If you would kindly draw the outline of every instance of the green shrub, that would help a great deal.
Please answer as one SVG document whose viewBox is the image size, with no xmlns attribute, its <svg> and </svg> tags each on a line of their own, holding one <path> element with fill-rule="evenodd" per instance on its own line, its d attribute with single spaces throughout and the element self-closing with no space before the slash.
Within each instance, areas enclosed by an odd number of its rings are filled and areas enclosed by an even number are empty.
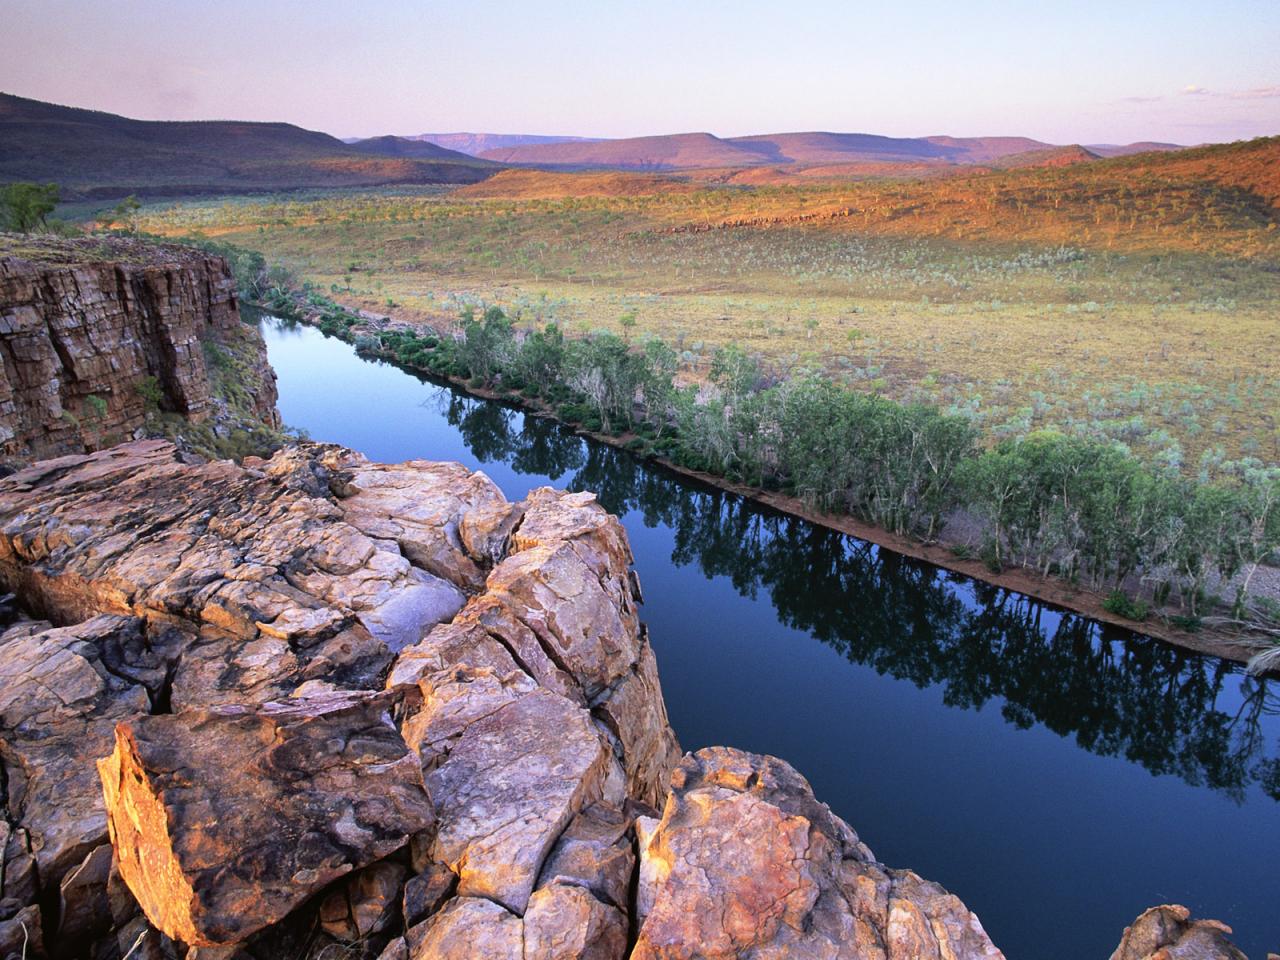
<svg viewBox="0 0 1280 960">
<path fill-rule="evenodd" d="M 101 420 L 105 418 L 108 410 L 108 406 L 105 399 L 95 394 L 90 394 L 85 398 L 84 405 L 90 416 L 96 420 Z"/>
<path fill-rule="evenodd" d="M 146 412 L 157 412 L 161 409 L 164 399 L 164 391 L 156 377 L 148 376 L 143 378 L 134 385 L 134 391 L 143 401 Z"/>
<path fill-rule="evenodd" d="M 1146 601 L 1131 597 L 1122 590 L 1114 589 L 1102 603 L 1104 609 L 1121 617 L 1138 622 L 1145 620 L 1149 613 L 1149 607 Z"/>
</svg>

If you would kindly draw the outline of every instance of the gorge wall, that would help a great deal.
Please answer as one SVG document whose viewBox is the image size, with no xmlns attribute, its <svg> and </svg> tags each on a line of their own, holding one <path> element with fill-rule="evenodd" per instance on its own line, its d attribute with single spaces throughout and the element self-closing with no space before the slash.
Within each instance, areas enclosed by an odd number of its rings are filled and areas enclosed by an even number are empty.
<svg viewBox="0 0 1280 960">
<path fill-rule="evenodd" d="M 0 452 L 9 459 L 21 460 L 84 452 L 141 436 L 148 426 L 148 414 L 166 412 L 191 422 L 234 429 L 240 419 L 272 428 L 279 427 L 274 380 L 257 329 L 240 322 L 235 281 L 225 260 L 187 248 L 121 239 L 54 240 L 0 234 Z"/>
</svg>

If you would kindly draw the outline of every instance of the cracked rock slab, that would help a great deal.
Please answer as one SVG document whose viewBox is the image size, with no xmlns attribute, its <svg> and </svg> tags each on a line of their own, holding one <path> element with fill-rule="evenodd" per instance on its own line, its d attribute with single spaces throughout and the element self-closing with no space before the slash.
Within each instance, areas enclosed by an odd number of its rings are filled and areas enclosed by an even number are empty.
<svg viewBox="0 0 1280 960">
<path fill-rule="evenodd" d="M 135 719 L 117 726 L 115 750 L 99 767 L 120 874 L 153 924 L 167 935 L 191 945 L 212 946 L 237 943 L 283 917 L 333 880 L 387 856 L 434 822 L 432 806 L 423 784 L 420 765 L 391 720 L 389 695 L 338 692 L 250 707 L 229 706 Z"/>
<path fill-rule="evenodd" d="M 174 632 L 158 630 L 149 638 L 143 622 L 135 618 L 103 615 L 71 627 L 36 629 L 22 624 L 0 635 L 0 758 L 6 774 L 9 815 L 23 827 L 40 881 L 52 890 L 96 846 L 106 841 L 107 819 L 93 761 L 111 751 L 116 722 L 148 713 L 150 706 L 148 685 L 158 694 L 163 683 L 167 661 L 174 656 Z M 6 875 L 6 892 L 12 884 Z"/>
<path fill-rule="evenodd" d="M 516 914 L 523 914 L 549 851 L 568 823 L 584 807 L 605 797 L 614 758 L 585 711 L 551 692 L 537 688 L 468 725 L 442 764 L 428 774 L 427 783 L 440 815 L 432 859 L 448 864 L 459 877 L 459 895 L 490 898 Z"/>
</svg>

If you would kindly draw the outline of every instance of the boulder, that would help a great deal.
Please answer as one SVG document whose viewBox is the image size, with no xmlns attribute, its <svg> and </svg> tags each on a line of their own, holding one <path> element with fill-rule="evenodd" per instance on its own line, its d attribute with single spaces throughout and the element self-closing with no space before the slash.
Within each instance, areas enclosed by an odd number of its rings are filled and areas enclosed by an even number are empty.
<svg viewBox="0 0 1280 960">
<path fill-rule="evenodd" d="M 631 834 L 632 818 L 623 810 L 605 803 L 597 803 L 586 808 L 575 817 L 564 830 L 543 865 L 538 883 L 541 888 L 557 883 L 581 886 L 590 891 L 595 898 L 625 912 L 629 912 L 630 886 L 636 863 L 635 852 Z"/>
<path fill-rule="evenodd" d="M 473 591 L 482 588 L 486 571 L 504 555 L 510 531 L 520 518 L 521 510 L 507 502 L 495 484 L 483 473 L 470 471 L 456 463 L 440 463 L 418 460 L 396 465 L 366 465 L 343 476 L 339 490 L 346 520 L 368 536 L 394 542 L 412 563 L 433 575 Z"/>
<path fill-rule="evenodd" d="M 427 864 L 424 870 L 409 878 L 404 887 L 402 903 L 402 917 L 406 926 L 415 925 L 435 913 L 456 890 L 457 878 L 444 864 Z"/>
<path fill-rule="evenodd" d="M 686 756 L 674 776 L 661 821 L 638 821 L 641 861 L 637 902 L 641 925 L 633 955 L 637 960 L 795 958 L 880 958 L 884 960 L 994 960 L 1003 956 L 989 941 L 976 917 L 951 895 L 908 872 L 890 870 L 877 863 L 850 827 L 815 800 L 806 781 L 783 761 L 723 748 L 711 748 Z"/>
<path fill-rule="evenodd" d="M 434 816 L 417 757 L 408 749 L 392 721 L 389 695 L 338 692 L 282 703 L 194 710 L 175 715 L 143 717 L 117 726 L 115 751 L 99 766 L 120 873 L 153 925 L 169 936 L 191 945 L 210 946 L 236 943 L 280 919 L 336 878 L 381 859 L 406 844 L 410 835 L 429 827 Z"/>
<path fill-rule="evenodd" d="M 585 888 L 569 884 L 555 883 L 540 889 L 533 894 L 524 917 L 524 960 L 621 960 L 626 956 L 628 928 L 625 915 L 619 910 L 598 900 Z"/>
<path fill-rule="evenodd" d="M 160 695 L 167 666 L 177 656 L 174 631 L 158 630 L 150 636 L 138 618 L 103 615 L 71 627 L 37 630 L 21 624 L 0 635 L 0 756 L 7 781 L 7 808 L 33 859 L 39 880 L 55 893 L 64 876 L 107 839 L 107 819 L 93 762 L 111 751 L 115 723 L 148 713 L 152 697 Z M 5 896 L 13 883 L 6 865 Z M 7 849 L 18 838 L 5 836 Z M 20 851 L 6 853 L 6 863 Z"/>
<path fill-rule="evenodd" d="M 487 899 L 460 895 L 425 922 L 409 929 L 405 936 L 408 960 L 524 960 L 523 921 L 499 904 Z"/>
<path fill-rule="evenodd" d="M 319 914 L 321 928 L 328 934 L 338 940 L 353 942 L 367 938 L 379 932 L 396 919 L 396 908 L 409 870 L 403 865 L 392 861 L 382 861 L 358 871 L 338 889 L 329 894 L 321 904 Z"/>
<path fill-rule="evenodd" d="M 40 908 L 35 905 L 28 905 L 17 911 L 14 915 L 0 921 L 0 960 L 24 960 L 44 955 L 44 944 Z"/>
<path fill-rule="evenodd" d="M 1232 931 L 1230 927 L 1215 920 L 1191 920 L 1189 909 L 1181 905 L 1163 905 L 1150 908 L 1140 915 L 1131 926 L 1126 929 L 1120 943 L 1111 956 L 1111 960 L 1247 960 L 1244 954 L 1234 946 L 1228 938 Z"/>
<path fill-rule="evenodd" d="M 57 939 L 58 943 L 87 943 L 111 928 L 113 917 L 108 889 L 113 863 L 113 850 L 110 844 L 104 843 L 91 851 L 80 865 L 65 876 L 60 885 L 60 903 Z"/>
</svg>

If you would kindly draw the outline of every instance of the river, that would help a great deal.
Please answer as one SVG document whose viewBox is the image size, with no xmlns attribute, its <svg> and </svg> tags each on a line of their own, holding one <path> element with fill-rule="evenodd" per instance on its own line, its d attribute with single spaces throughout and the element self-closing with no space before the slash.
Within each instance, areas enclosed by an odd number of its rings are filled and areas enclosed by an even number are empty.
<svg viewBox="0 0 1280 960">
<path fill-rule="evenodd" d="M 1280 946 L 1280 689 L 1228 663 L 1115 629 L 711 490 L 496 402 L 479 400 L 380 362 L 360 359 L 350 346 L 307 326 L 262 321 L 285 423 L 381 460 L 450 459 L 487 473 L 513 501 L 542 485 L 594 491 L 627 528 L 646 600 L 641 612 L 650 629 L 671 721 L 685 750 L 720 743 L 785 758 L 810 780 L 818 797 L 849 822 L 882 861 L 940 882 L 977 913 L 994 942 L 1013 960 L 1106 960 L 1126 925 L 1148 906 L 1175 901 L 1234 927 L 1236 943 L 1257 960 Z"/>
</svg>

